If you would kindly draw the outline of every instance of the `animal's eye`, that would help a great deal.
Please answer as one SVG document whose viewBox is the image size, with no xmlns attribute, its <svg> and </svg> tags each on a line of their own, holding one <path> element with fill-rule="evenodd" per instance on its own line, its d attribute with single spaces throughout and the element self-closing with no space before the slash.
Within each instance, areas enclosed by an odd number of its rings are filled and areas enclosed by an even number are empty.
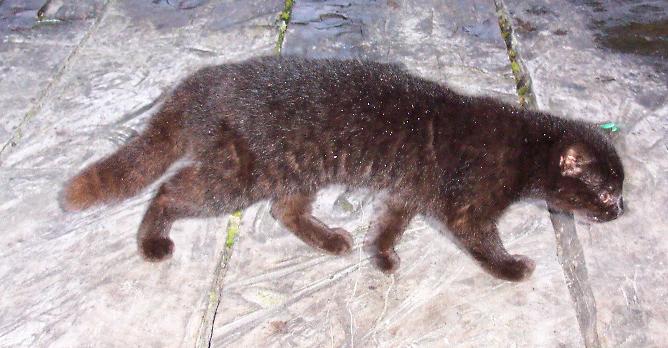
<svg viewBox="0 0 668 348">
<path fill-rule="evenodd" d="M 607 203 L 611 201 L 612 199 L 612 195 L 608 192 L 603 192 L 599 194 L 599 198 L 602 202 Z"/>
</svg>

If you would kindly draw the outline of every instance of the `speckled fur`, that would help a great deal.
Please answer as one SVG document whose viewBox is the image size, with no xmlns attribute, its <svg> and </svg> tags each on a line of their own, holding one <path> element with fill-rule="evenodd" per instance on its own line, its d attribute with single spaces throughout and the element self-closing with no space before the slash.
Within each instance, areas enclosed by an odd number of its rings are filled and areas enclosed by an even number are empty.
<svg viewBox="0 0 668 348">
<path fill-rule="evenodd" d="M 502 279 L 521 280 L 532 274 L 534 263 L 524 256 L 510 255 L 501 243 L 495 222 L 510 204 L 527 196 L 547 200 L 554 208 L 582 211 L 593 219 L 606 222 L 622 213 L 623 169 L 615 150 L 593 126 L 519 108 L 487 98 L 462 96 L 441 85 L 410 75 L 397 66 L 371 62 L 285 58 L 260 58 L 244 62 L 203 68 L 182 82 L 150 121 L 144 132 L 110 156 L 86 168 L 65 186 L 63 205 L 66 210 L 82 210 L 95 204 L 115 202 L 133 195 L 160 176 L 176 160 L 187 154 L 195 161 L 161 185 L 139 228 L 138 242 L 145 259 L 156 261 L 171 256 L 174 246 L 168 235 L 172 222 L 180 218 L 215 216 L 244 208 L 260 200 L 273 200 L 272 215 L 307 244 L 338 255 L 351 251 L 352 236 L 343 229 L 327 227 L 311 215 L 311 206 L 316 190 L 334 183 L 386 192 L 386 206 L 367 237 L 365 248 L 382 271 L 393 272 L 400 263 L 394 247 L 408 223 L 417 214 L 424 214 L 442 221 L 470 254 L 490 273 Z"/>
</svg>

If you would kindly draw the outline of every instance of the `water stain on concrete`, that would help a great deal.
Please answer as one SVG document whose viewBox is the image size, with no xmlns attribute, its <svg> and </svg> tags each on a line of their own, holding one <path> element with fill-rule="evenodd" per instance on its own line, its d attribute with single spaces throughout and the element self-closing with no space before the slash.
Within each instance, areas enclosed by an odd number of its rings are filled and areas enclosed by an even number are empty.
<svg viewBox="0 0 668 348">
<path fill-rule="evenodd" d="M 659 0 L 620 0 L 613 2 L 590 0 L 570 0 L 568 1 L 590 11 L 587 16 L 589 20 L 588 28 L 593 31 L 597 45 L 601 48 L 620 53 L 637 55 L 643 63 L 654 68 L 656 72 L 662 74 L 668 71 L 668 13 L 668 2 Z"/>
<path fill-rule="evenodd" d="M 597 37 L 598 42 L 603 46 L 623 53 L 629 53 L 641 55 L 668 57 L 668 18 L 654 22 L 644 23 L 633 22 L 620 25 L 606 27 L 602 28 L 602 32 Z"/>
</svg>

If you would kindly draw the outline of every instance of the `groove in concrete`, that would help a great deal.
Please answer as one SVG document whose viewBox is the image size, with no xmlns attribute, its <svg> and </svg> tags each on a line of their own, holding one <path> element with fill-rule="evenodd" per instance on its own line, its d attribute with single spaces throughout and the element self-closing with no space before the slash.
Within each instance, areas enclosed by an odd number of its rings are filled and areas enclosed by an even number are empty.
<svg viewBox="0 0 668 348">
<path fill-rule="evenodd" d="M 208 302 L 207 307 L 202 317 L 197 341 L 195 345 L 196 348 L 211 347 L 211 343 L 217 312 L 220 304 L 223 288 L 225 275 L 228 268 L 228 265 L 233 253 L 234 237 L 239 229 L 241 220 L 241 212 L 234 213 L 236 214 L 231 214 L 226 231 L 228 236 L 223 250 L 220 254 L 214 274 L 212 284 L 209 291 Z M 232 243 L 229 238 L 230 234 L 232 237 Z"/>
<path fill-rule="evenodd" d="M 585 261 L 583 249 L 577 234 L 573 214 L 565 213 L 549 208 L 550 217 L 555 233 L 557 248 L 557 256 L 562 267 L 571 298 L 574 304 L 581 335 L 586 347 L 591 348 L 601 347 L 597 329 L 597 312 L 594 295 L 589 280 L 587 267 Z M 517 90 L 520 104 L 525 107 L 537 110 L 537 104 L 531 82 L 531 77 L 521 59 L 521 54 L 518 50 L 513 31 L 511 19 L 503 0 L 495 0 L 500 29 L 507 47 L 512 71 L 517 83 Z"/>
<path fill-rule="evenodd" d="M 533 91 L 531 78 L 520 56 L 514 47 L 513 40 L 513 29 L 511 23 L 510 18 L 501 1 L 495 1 L 499 23 L 500 30 L 508 52 L 508 56 L 511 64 L 511 70 L 516 82 L 516 88 L 519 99 L 519 102 L 523 107 L 536 108 L 537 105 Z"/>
<path fill-rule="evenodd" d="M 242 212 L 236 212 L 230 215 L 230 220 L 228 224 L 225 247 L 219 258 L 214 274 L 212 285 L 209 294 L 209 302 L 206 310 L 203 315 L 196 344 L 196 348 L 211 347 L 216 317 L 217 312 L 220 304 L 224 284 L 224 278 L 233 252 L 234 240 L 239 228 L 242 216 Z M 280 55 L 289 22 L 291 17 L 294 0 L 285 0 L 285 5 L 283 11 L 281 11 L 277 20 L 278 26 L 278 35 L 276 45 L 276 54 Z"/>
<path fill-rule="evenodd" d="M 555 232 L 557 244 L 557 256 L 562 266 L 570 294 L 575 306 L 576 314 L 585 346 L 589 348 L 596 348 L 601 346 L 597 331 L 597 311 L 595 301 L 589 280 L 587 268 L 585 262 L 583 249 L 576 232 L 573 215 L 569 213 L 560 212 L 550 209 L 550 216 Z"/>
<path fill-rule="evenodd" d="M 284 8 L 279 15 L 278 21 L 279 31 L 276 46 L 276 54 L 280 56 L 284 40 L 292 14 L 292 10 L 295 0 L 285 0 Z"/>
</svg>

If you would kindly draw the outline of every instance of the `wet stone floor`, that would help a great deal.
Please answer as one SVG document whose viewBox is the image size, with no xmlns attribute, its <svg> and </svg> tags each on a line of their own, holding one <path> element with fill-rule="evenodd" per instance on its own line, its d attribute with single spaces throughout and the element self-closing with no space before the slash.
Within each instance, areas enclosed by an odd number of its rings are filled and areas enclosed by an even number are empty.
<svg viewBox="0 0 668 348">
<path fill-rule="evenodd" d="M 132 1 L 126 0 L 0 0 L 0 303 L 0 347 L 213 347 L 244 346 L 481 347 L 664 347 L 668 345 L 668 217 L 668 5 L 667 1 L 430 0 L 191 0 Z M 415 74 L 447 84 L 465 94 L 484 95 L 569 117 L 598 123 L 613 122 L 620 128 L 612 136 L 626 168 L 625 199 L 629 211 L 620 219 L 604 224 L 591 224 L 577 217 L 549 213 L 542 202 L 524 202 L 513 206 L 500 222 L 503 242 L 511 252 L 529 256 L 537 262 L 535 274 L 521 284 L 492 279 L 443 235 L 442 228 L 419 216 L 412 221 L 398 248 L 403 263 L 395 274 L 389 277 L 373 268 L 360 246 L 379 203 L 370 192 L 331 187 L 319 193 L 314 213 L 328 224 L 345 228 L 355 236 L 354 252 L 344 257 L 326 256 L 304 245 L 271 217 L 268 202 L 260 202 L 236 216 L 179 221 L 171 231 L 177 250 L 169 262 L 146 264 L 137 253 L 134 233 L 157 185 L 124 203 L 73 214 L 63 213 L 56 202 L 63 183 L 83 166 L 107 155 L 138 132 L 175 83 L 201 66 L 275 54 L 315 57 L 362 58 L 399 63 Z"/>
</svg>

